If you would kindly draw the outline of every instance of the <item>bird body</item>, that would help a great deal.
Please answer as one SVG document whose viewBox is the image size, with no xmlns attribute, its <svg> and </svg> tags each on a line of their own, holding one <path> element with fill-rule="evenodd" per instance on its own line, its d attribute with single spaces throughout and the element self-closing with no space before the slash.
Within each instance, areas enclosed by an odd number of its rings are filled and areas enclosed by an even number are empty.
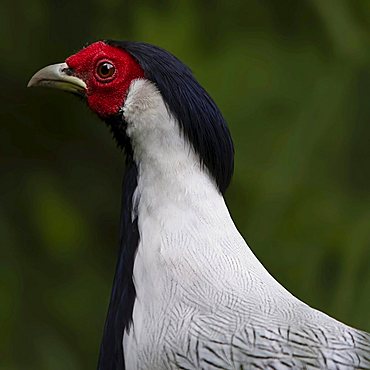
<svg viewBox="0 0 370 370">
<path fill-rule="evenodd" d="M 130 369 L 202 369 L 236 369 L 252 367 L 285 369 L 292 368 L 323 368 L 370 367 L 370 363 L 365 357 L 370 341 L 365 333 L 358 332 L 320 312 L 311 308 L 294 297 L 273 278 L 256 258 L 234 225 L 223 198 L 216 185 L 202 168 L 196 154 L 182 136 L 178 124 L 168 111 L 160 94 L 152 83 L 144 80 L 136 80 L 131 87 L 122 113 L 128 124 L 127 133 L 131 140 L 135 161 L 140 164 L 134 201 L 140 236 L 133 273 L 136 291 L 132 325 L 124 334 L 123 339 L 126 367 Z M 359 348 L 352 348 L 355 342 Z"/>
<path fill-rule="evenodd" d="M 345 325 L 303 303 L 291 294 L 272 277 L 254 255 L 235 226 L 224 200 L 223 195 L 232 174 L 232 143 L 222 117 L 211 99 L 195 81 L 187 68 L 174 57 L 160 49 L 143 44 L 109 42 L 104 45 L 91 45 L 66 61 L 69 74 L 84 81 L 86 98 L 91 109 L 106 121 L 119 145 L 125 149 L 127 157 L 127 168 L 123 188 L 120 250 L 100 355 L 99 370 L 149 369 L 370 369 L 370 335 Z M 91 77 L 79 71 L 80 65 L 99 66 L 108 61 L 113 66 L 123 65 L 126 74 L 131 74 L 130 81 L 124 79 L 125 95 L 112 108 L 104 99 L 104 94 L 100 91 L 97 98 L 92 96 L 99 85 L 90 86 Z M 107 87 L 113 74 L 103 87 L 112 97 L 112 90 Z M 95 58 L 91 63 L 82 63 L 80 59 Z M 130 69 L 134 59 L 140 65 Z M 114 48 L 114 56 L 109 56 L 110 48 Z M 128 54 L 119 54 L 120 47 Z"/>
</svg>

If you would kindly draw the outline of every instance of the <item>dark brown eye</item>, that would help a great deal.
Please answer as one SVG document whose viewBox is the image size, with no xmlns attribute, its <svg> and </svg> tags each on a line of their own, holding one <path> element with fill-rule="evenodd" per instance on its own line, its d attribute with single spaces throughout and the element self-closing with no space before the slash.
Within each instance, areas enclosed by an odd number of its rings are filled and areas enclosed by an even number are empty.
<svg viewBox="0 0 370 370">
<path fill-rule="evenodd" d="M 108 79 L 112 77 L 114 75 L 115 71 L 115 66 L 108 62 L 103 62 L 99 64 L 97 68 L 97 74 L 99 78 L 104 79 Z"/>
</svg>

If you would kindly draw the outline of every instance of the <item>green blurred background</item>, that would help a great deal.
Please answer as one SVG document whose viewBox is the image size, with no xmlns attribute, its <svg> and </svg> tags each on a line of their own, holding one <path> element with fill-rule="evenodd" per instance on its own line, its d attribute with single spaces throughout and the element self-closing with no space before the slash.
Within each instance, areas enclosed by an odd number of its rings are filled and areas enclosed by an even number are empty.
<svg viewBox="0 0 370 370">
<path fill-rule="evenodd" d="M 370 331 L 370 55 L 370 1 L 331 0 L 293 1 L 260 0 L 246 1 L 143 1 L 95 0 L 91 1 L 3 0 L 0 15 L 0 118 L 0 370 L 95 369 L 116 259 L 123 159 L 105 126 L 74 97 L 52 90 L 26 89 L 27 81 L 34 72 L 45 65 L 62 61 L 87 42 L 105 38 L 140 40 L 157 44 L 171 51 L 187 63 L 218 104 L 229 123 L 236 147 L 235 176 L 226 198 L 236 224 L 260 260 L 281 283 L 302 300 L 351 325 Z"/>
</svg>

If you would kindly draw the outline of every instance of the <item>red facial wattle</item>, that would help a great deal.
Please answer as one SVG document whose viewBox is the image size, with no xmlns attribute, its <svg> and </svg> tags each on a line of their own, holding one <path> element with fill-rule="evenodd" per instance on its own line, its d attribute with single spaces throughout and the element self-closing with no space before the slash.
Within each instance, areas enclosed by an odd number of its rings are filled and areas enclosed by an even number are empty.
<svg viewBox="0 0 370 370">
<path fill-rule="evenodd" d="M 86 83 L 87 87 L 86 96 L 89 107 L 101 117 L 105 117 L 117 114 L 122 107 L 132 80 L 144 77 L 144 72 L 140 66 L 132 56 L 123 50 L 106 44 L 100 41 L 92 44 L 66 59 L 66 63 L 72 70 L 74 75 L 80 78 Z"/>
</svg>

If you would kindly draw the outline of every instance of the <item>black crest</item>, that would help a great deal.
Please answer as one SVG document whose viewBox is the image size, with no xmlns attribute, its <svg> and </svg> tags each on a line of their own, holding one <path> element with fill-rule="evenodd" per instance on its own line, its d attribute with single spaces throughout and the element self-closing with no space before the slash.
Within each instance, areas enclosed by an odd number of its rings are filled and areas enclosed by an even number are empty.
<svg viewBox="0 0 370 370">
<path fill-rule="evenodd" d="M 206 167 L 215 180 L 222 194 L 224 193 L 230 182 L 233 173 L 234 159 L 234 152 L 232 140 L 226 123 L 220 111 L 212 99 L 196 80 L 188 67 L 166 50 L 146 43 L 107 40 L 107 44 L 124 49 L 136 59 L 144 71 L 146 78 L 156 84 L 169 110 L 178 121 L 183 132 Z"/>
</svg>

